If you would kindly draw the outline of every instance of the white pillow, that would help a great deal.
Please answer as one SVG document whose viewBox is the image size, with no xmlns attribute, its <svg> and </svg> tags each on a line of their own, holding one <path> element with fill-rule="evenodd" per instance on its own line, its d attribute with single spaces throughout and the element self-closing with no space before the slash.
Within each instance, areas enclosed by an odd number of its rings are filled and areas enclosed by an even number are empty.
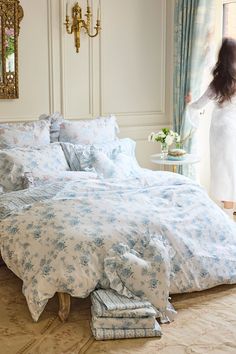
<svg viewBox="0 0 236 354">
<path fill-rule="evenodd" d="M 94 158 L 93 167 L 96 172 L 97 172 L 100 177 L 109 178 L 115 177 L 118 178 L 123 178 L 122 170 L 121 172 L 116 166 L 113 161 L 108 158 L 103 152 L 98 152 L 100 151 L 93 153 L 93 160 Z"/>
<path fill-rule="evenodd" d="M 50 123 L 46 121 L 35 121 L 37 122 L 17 123 L 0 124 L 0 149 L 3 149 L 17 147 L 22 147 L 37 146 L 48 145 L 50 142 Z"/>
<path fill-rule="evenodd" d="M 0 151 L 0 185 L 2 185 L 5 191 L 10 191 L 22 189 L 23 187 L 22 183 L 25 172 L 42 173 L 52 173 L 69 170 L 69 167 L 65 158 L 65 156 L 59 143 L 55 143 L 39 147 L 21 148 L 16 148 L 5 150 Z"/>
<path fill-rule="evenodd" d="M 127 179 L 128 178 L 135 177 L 140 173 L 140 168 L 136 164 L 136 160 L 135 162 L 132 156 L 128 156 L 123 153 L 118 154 L 114 160 L 109 159 L 103 152 L 96 151 L 93 155 L 93 161 L 94 159 L 93 166 L 94 170 L 100 177 L 107 178 Z"/>
<path fill-rule="evenodd" d="M 115 116 L 112 116 L 107 118 L 99 118 L 92 120 L 84 120 L 73 122 L 69 121 L 65 121 L 60 125 L 60 129 L 59 142 L 67 142 L 75 144 L 99 144 L 113 141 L 117 138 L 117 134 L 119 131 Z"/>
</svg>

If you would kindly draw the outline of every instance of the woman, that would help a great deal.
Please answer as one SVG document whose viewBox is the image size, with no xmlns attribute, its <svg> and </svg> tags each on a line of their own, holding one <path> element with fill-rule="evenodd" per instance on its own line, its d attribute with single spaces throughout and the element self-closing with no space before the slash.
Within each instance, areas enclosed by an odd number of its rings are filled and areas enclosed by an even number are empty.
<svg viewBox="0 0 236 354">
<path fill-rule="evenodd" d="M 201 109 L 210 101 L 214 101 L 214 107 L 210 131 L 210 146 L 211 168 L 211 186 L 212 194 L 219 200 L 223 201 L 225 212 L 231 217 L 233 217 L 233 208 L 236 201 L 236 40 L 227 38 L 224 39 L 221 47 L 216 65 L 213 71 L 213 79 L 208 88 L 201 98 L 195 102 L 189 105 L 189 109 Z M 186 103 L 191 103 L 191 93 L 185 97 Z"/>
</svg>

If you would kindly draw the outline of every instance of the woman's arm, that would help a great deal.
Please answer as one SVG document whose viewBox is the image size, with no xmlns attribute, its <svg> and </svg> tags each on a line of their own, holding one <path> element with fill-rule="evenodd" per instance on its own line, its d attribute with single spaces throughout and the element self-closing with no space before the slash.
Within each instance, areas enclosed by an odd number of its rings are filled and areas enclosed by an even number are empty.
<svg viewBox="0 0 236 354">
<path fill-rule="evenodd" d="M 198 110 L 203 108 L 204 107 L 213 99 L 214 95 L 211 88 L 210 89 L 210 85 L 205 92 L 199 99 L 192 103 L 189 103 L 188 101 L 190 97 L 190 95 L 187 96 L 186 103 L 188 104 L 187 108 L 188 107 L 192 109 L 198 109 Z"/>
<path fill-rule="evenodd" d="M 198 111 L 197 113 L 197 110 L 201 110 L 214 98 L 214 94 L 212 90 L 209 86 L 203 95 L 196 101 L 192 103 L 191 104 L 192 99 L 191 94 L 190 92 L 185 98 L 186 106 L 186 112 L 185 116 L 186 122 L 184 123 L 191 127 L 190 128 L 190 134 L 191 134 L 198 128 L 200 120 L 200 116 Z"/>
</svg>

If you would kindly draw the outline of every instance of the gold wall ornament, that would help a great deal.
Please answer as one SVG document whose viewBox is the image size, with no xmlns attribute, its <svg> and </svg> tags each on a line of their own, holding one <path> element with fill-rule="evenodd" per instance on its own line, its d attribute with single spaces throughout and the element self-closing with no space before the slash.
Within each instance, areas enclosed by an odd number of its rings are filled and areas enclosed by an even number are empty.
<svg viewBox="0 0 236 354">
<path fill-rule="evenodd" d="M 24 13 L 19 0 L 0 0 L 0 99 L 14 99 L 19 97 L 18 72 L 18 38 L 20 30 L 20 21 L 23 19 Z"/>
<path fill-rule="evenodd" d="M 64 24 L 66 26 L 66 30 L 68 34 L 74 34 L 74 38 L 76 50 L 77 54 L 78 53 L 80 48 L 80 43 L 81 29 L 84 29 L 86 33 L 87 33 L 89 37 L 93 38 L 97 36 L 101 30 L 101 21 L 100 17 L 101 9 L 101 4 L 99 3 L 96 26 L 94 27 L 95 31 L 95 33 L 91 33 L 91 20 L 93 15 L 91 11 L 91 8 L 89 4 L 89 0 L 87 0 L 87 13 L 85 14 L 86 20 L 83 20 L 82 13 L 82 8 L 80 7 L 78 1 L 72 8 L 72 19 L 70 22 L 70 17 L 68 11 L 68 9 L 69 5 L 67 1 L 66 8 L 66 20 Z"/>
</svg>

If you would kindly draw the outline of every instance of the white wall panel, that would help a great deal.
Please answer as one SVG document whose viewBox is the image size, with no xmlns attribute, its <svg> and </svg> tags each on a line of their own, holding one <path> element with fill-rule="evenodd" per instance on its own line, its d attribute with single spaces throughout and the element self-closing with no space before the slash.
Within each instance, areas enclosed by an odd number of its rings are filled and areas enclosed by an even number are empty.
<svg viewBox="0 0 236 354">
<path fill-rule="evenodd" d="M 147 0 L 149 1 L 135 0 L 102 0 L 102 13 L 103 27 L 107 29 L 102 32 L 101 39 L 101 89 L 102 109 L 103 115 L 112 112 L 119 115 L 140 114 L 154 114 L 163 113 L 165 109 L 164 101 L 165 63 L 165 1 Z"/>
</svg>

